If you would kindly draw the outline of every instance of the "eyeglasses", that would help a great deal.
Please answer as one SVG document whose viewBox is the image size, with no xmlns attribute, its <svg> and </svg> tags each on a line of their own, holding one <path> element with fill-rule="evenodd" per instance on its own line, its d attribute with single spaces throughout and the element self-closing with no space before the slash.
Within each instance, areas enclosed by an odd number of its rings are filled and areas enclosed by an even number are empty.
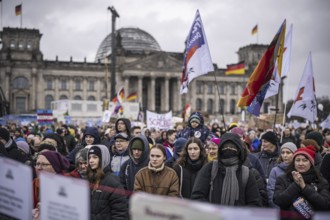
<svg viewBox="0 0 330 220">
<path fill-rule="evenodd" d="M 36 167 L 47 168 L 45 167 L 52 165 L 48 163 L 36 163 L 35 167 L 36 165 Z"/>
</svg>

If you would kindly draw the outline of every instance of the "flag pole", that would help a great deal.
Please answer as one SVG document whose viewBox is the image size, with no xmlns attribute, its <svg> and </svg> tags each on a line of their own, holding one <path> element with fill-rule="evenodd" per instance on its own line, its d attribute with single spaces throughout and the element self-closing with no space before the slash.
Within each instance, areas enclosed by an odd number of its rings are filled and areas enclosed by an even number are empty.
<svg viewBox="0 0 330 220">
<path fill-rule="evenodd" d="M 21 16 L 20 25 L 22 29 L 23 21 L 23 3 L 21 3 Z"/>
<path fill-rule="evenodd" d="M 216 84 L 218 96 L 219 102 L 220 100 L 220 91 L 218 83 L 216 76 L 215 71 L 213 71 Z M 222 117 L 223 125 L 224 123 L 224 127 L 227 131 L 226 127 L 224 115 L 224 114 L 223 110 L 221 113 Z"/>
<path fill-rule="evenodd" d="M 283 127 L 285 127 L 286 121 L 286 114 L 287 102 L 285 102 L 283 113 L 283 122 L 282 123 Z M 281 132 L 281 144 L 283 140 L 283 132 Z M 285 94 L 287 94 L 288 87 L 286 87 L 285 90 Z"/>
</svg>

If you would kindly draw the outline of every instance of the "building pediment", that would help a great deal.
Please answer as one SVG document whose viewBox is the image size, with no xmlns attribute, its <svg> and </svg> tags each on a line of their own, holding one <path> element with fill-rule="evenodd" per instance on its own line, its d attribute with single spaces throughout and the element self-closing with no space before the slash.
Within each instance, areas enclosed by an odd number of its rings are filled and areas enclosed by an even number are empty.
<svg viewBox="0 0 330 220">
<path fill-rule="evenodd" d="M 130 63 L 127 63 L 122 66 L 123 70 L 133 70 L 131 69 L 138 70 L 145 70 L 156 71 L 154 70 L 160 71 L 162 70 L 167 71 L 171 71 L 180 72 L 182 68 L 182 61 L 181 61 L 176 58 L 165 52 L 154 52 L 149 55 L 141 57 L 141 58 Z"/>
</svg>

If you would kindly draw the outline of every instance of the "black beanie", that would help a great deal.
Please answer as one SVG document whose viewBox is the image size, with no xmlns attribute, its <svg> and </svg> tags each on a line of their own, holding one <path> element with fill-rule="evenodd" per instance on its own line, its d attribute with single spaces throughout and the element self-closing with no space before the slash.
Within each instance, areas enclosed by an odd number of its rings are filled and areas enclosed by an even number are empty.
<svg viewBox="0 0 330 220">
<path fill-rule="evenodd" d="M 278 141 L 277 138 L 277 137 L 275 133 L 271 131 L 270 131 L 266 132 L 266 133 L 262 135 L 261 140 L 263 139 L 273 144 L 273 145 L 277 146 Z"/>
<path fill-rule="evenodd" d="M 94 154 L 98 156 L 100 159 L 101 160 L 102 159 L 102 155 L 101 150 L 100 148 L 96 146 L 92 146 L 88 152 L 88 159 L 90 154 Z"/>
<path fill-rule="evenodd" d="M 6 141 L 7 142 L 8 142 L 10 138 L 10 134 L 8 130 L 4 128 L 0 128 L 0 137 Z"/>
<path fill-rule="evenodd" d="M 321 133 L 317 131 L 313 131 L 308 133 L 307 132 L 306 139 L 311 139 L 315 141 L 316 141 L 320 148 L 322 148 L 324 143 L 324 139 Z"/>
</svg>

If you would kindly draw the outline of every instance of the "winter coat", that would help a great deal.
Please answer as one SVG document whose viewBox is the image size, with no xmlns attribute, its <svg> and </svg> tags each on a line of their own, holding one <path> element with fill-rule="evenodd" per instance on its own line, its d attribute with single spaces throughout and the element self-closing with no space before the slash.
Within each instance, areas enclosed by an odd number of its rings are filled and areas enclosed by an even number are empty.
<svg viewBox="0 0 330 220">
<path fill-rule="evenodd" d="M 202 115 L 198 112 L 193 112 L 195 113 L 192 113 L 188 121 L 188 123 L 187 127 L 182 130 L 183 131 L 178 132 L 177 136 L 176 136 L 177 138 L 182 137 L 189 139 L 189 137 L 196 137 L 200 139 L 204 144 L 206 140 L 209 136 L 212 136 L 212 134 L 208 128 L 204 125 L 204 119 Z M 200 118 L 200 123 L 198 127 L 194 128 L 191 127 L 191 118 L 194 116 L 198 116 L 199 120 Z"/>
<path fill-rule="evenodd" d="M 10 138 L 8 142 L 6 143 L 4 147 L 5 147 L 5 151 L 3 152 L 3 156 L 4 156 L 11 159 L 18 161 L 22 163 L 26 163 L 29 159 L 28 155 L 17 147 L 17 145 L 15 141 L 12 141 L 14 140 Z"/>
<path fill-rule="evenodd" d="M 121 219 L 126 220 L 128 215 L 127 205 L 127 200 L 125 194 L 124 196 L 123 187 L 119 180 L 119 178 L 112 173 L 108 167 L 104 169 L 105 177 L 101 180 L 97 189 L 91 192 L 91 220 L 101 220 L 108 219 L 106 220 L 114 219 L 119 220 Z"/>
<path fill-rule="evenodd" d="M 273 200 L 273 196 L 274 194 L 276 181 L 277 177 L 278 177 L 284 174 L 288 165 L 286 163 L 282 162 L 276 166 L 271 170 L 267 184 L 267 185 L 268 203 L 270 207 L 278 207 L 278 206 L 274 204 Z"/>
<path fill-rule="evenodd" d="M 330 198 L 329 185 L 327 181 L 322 177 L 318 180 L 315 175 L 310 181 L 304 179 L 307 186 L 302 190 L 293 180 L 292 175 L 288 176 L 287 174 L 282 174 L 284 175 L 279 176 L 276 180 L 275 190 L 273 200 L 275 204 L 279 206 L 283 210 L 288 210 L 295 211 L 295 208 L 293 207 L 293 203 L 298 197 L 302 197 L 306 199 L 310 203 L 313 208 L 313 211 L 322 211 L 329 210 L 330 204 Z"/>
<path fill-rule="evenodd" d="M 186 166 L 183 166 L 176 164 L 173 168 L 177 174 L 179 178 L 180 184 L 180 195 L 181 197 L 190 199 L 192 190 L 198 173 L 204 164 L 202 160 L 198 160 L 197 162 L 193 163 L 187 161 L 185 165 Z"/>
<path fill-rule="evenodd" d="M 138 135 L 140 136 L 133 137 L 128 146 L 129 156 L 130 158 L 126 161 L 125 161 L 121 167 L 119 177 L 120 175 L 120 180 L 126 190 L 133 191 L 134 187 L 134 182 L 136 173 L 142 168 L 147 166 L 149 161 L 149 154 L 150 150 L 148 141 L 146 137 L 142 135 Z M 140 158 L 137 162 L 132 155 L 132 151 L 131 147 L 132 143 L 135 139 L 141 139 L 144 144 L 144 149 Z"/>
<path fill-rule="evenodd" d="M 256 155 L 259 160 L 260 160 L 263 170 L 264 170 L 266 179 L 268 179 L 271 169 L 277 165 L 277 160 L 279 156 L 278 146 L 275 150 L 272 154 L 268 154 L 264 151 L 258 152 Z"/>
<path fill-rule="evenodd" d="M 325 155 L 322 162 L 320 169 L 320 171 L 322 175 L 328 182 L 329 184 L 330 182 L 330 153 L 329 153 Z M 330 191 L 330 188 L 329 189 Z"/>
<path fill-rule="evenodd" d="M 120 170 L 123 163 L 129 159 L 129 154 L 128 147 L 124 152 L 120 153 L 116 151 L 115 152 L 111 160 L 111 169 L 116 176 L 119 176 Z"/>
<path fill-rule="evenodd" d="M 173 169 L 168 167 L 163 163 L 162 167 L 157 169 L 150 166 L 150 162 L 148 166 L 149 167 L 145 167 L 138 171 L 135 177 L 134 187 L 134 191 L 137 192 L 141 191 L 149 193 L 158 195 L 162 195 L 178 197 L 179 195 L 179 181 L 178 177 L 176 173 Z"/>
<path fill-rule="evenodd" d="M 265 173 L 262 166 L 260 161 L 256 156 L 256 155 L 249 153 L 248 152 L 247 156 L 253 168 L 257 170 L 262 178 L 265 179 L 266 179 L 265 177 Z"/>
<path fill-rule="evenodd" d="M 248 179 L 245 190 L 243 189 L 242 176 L 241 169 L 237 169 L 237 176 L 239 184 L 239 199 L 235 202 L 235 206 L 261 206 L 259 190 L 258 189 L 256 180 L 251 170 L 250 170 Z M 204 201 L 208 201 L 209 197 L 210 186 L 212 165 L 213 161 L 203 166 L 203 167 L 198 174 L 195 182 L 191 196 L 191 199 L 195 200 Z M 214 180 L 213 185 L 215 186 L 212 192 L 212 199 L 211 203 L 216 204 L 220 204 L 221 200 L 223 182 L 225 173 L 225 168 L 220 164 L 218 172 Z"/>
</svg>

